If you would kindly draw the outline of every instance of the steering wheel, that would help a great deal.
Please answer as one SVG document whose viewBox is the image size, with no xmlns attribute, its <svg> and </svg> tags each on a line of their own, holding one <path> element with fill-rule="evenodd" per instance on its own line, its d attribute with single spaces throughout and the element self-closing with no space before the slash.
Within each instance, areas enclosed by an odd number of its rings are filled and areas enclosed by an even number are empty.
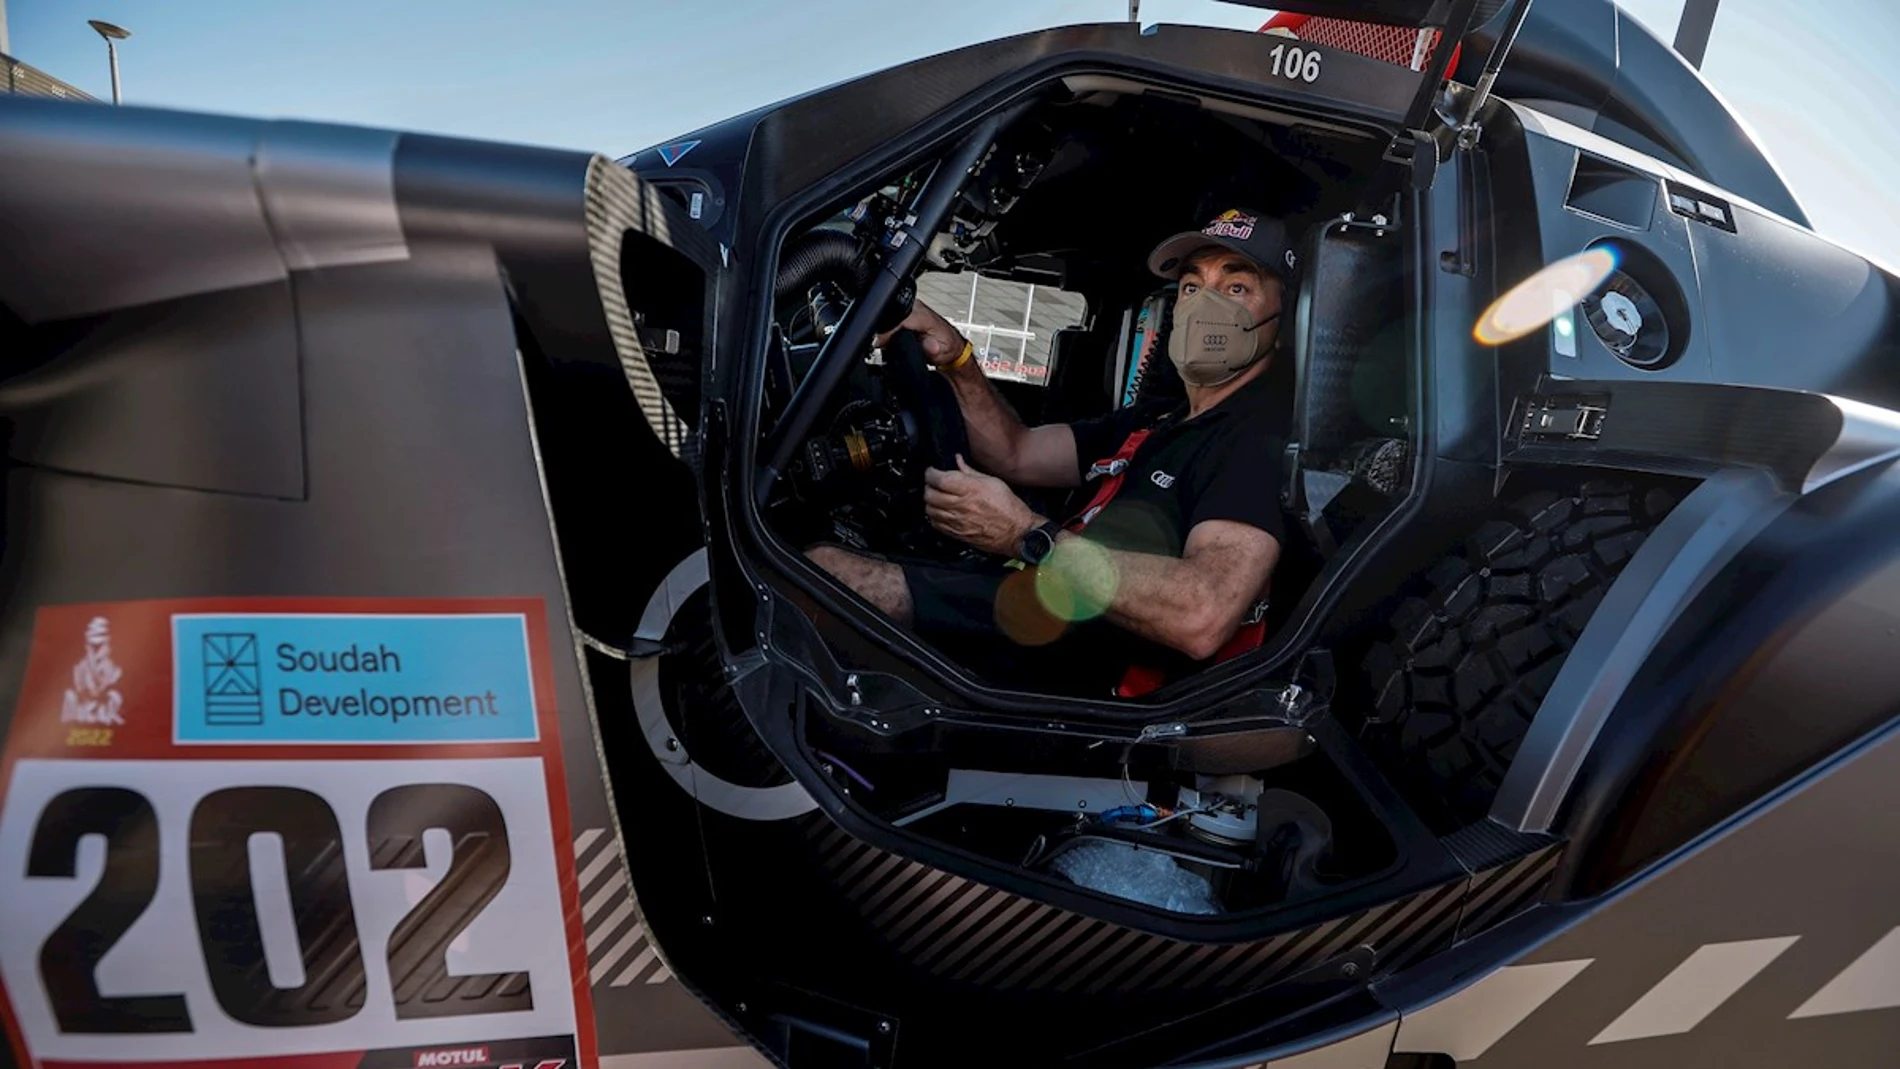
<svg viewBox="0 0 1900 1069">
<path fill-rule="evenodd" d="M 917 418 L 921 440 L 917 452 L 935 468 L 956 471 L 956 457 L 960 454 L 968 460 L 971 455 L 968 428 L 952 387 L 942 375 L 931 369 L 920 340 L 913 331 L 902 330 L 895 333 L 884 350 L 886 383 L 892 397 L 903 410 L 910 412 Z"/>
</svg>

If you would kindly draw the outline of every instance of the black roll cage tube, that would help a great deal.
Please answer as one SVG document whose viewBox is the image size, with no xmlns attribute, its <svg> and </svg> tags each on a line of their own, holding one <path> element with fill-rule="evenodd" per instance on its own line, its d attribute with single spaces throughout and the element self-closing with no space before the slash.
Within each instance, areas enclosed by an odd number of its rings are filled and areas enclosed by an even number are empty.
<svg viewBox="0 0 1900 1069">
<path fill-rule="evenodd" d="M 855 297 L 835 330 L 823 344 L 809 373 L 796 389 L 785 412 L 764 443 L 766 460 L 760 471 L 754 497 L 758 507 L 765 507 L 777 482 L 802 441 L 808 437 L 821 412 L 823 404 L 850 371 L 854 357 L 871 340 L 881 312 L 922 261 L 934 236 L 942 229 L 969 175 L 983 162 L 1002 132 L 1036 104 L 1033 98 L 985 119 L 939 162 L 901 220 L 886 234 L 886 256 L 863 293 Z"/>
</svg>

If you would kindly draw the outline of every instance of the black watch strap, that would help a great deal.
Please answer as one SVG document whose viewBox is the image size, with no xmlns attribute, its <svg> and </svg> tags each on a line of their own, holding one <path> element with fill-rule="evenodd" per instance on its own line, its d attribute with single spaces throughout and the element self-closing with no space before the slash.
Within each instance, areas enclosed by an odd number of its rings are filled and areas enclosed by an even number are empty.
<svg viewBox="0 0 1900 1069">
<path fill-rule="evenodd" d="M 1030 565 L 1038 564 L 1049 555 L 1063 526 L 1051 519 L 1031 529 L 1023 538 L 1019 554 L 1024 563 Z"/>
</svg>

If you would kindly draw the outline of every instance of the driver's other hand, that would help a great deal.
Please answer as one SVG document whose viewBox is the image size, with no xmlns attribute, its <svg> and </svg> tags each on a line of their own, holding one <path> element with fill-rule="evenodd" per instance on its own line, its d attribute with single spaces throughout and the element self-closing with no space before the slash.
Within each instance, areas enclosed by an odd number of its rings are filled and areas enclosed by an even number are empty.
<svg viewBox="0 0 1900 1069">
<path fill-rule="evenodd" d="M 912 330 L 918 337 L 926 358 L 932 364 L 946 364 L 961 354 L 964 340 L 948 320 L 921 300 L 915 300 L 908 316 L 893 330 L 875 338 L 873 344 L 883 349 L 895 333 L 901 330 Z"/>
<path fill-rule="evenodd" d="M 977 471 L 958 454 L 956 471 L 929 468 L 925 473 L 924 503 L 926 516 L 934 528 L 946 535 L 988 552 L 1014 557 L 1019 550 L 1023 536 L 1035 522 L 1035 514 L 1002 480 Z"/>
</svg>

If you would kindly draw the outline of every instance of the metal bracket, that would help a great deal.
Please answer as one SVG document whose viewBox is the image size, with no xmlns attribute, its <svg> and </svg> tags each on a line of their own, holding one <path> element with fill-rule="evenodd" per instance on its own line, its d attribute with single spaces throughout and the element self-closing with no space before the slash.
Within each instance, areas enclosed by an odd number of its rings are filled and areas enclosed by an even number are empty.
<svg viewBox="0 0 1900 1069">
<path fill-rule="evenodd" d="M 1594 441 L 1600 439 L 1607 414 L 1607 401 L 1570 397 L 1533 397 L 1526 402 L 1524 418 L 1520 424 L 1519 437 L 1521 441 L 1575 440 Z"/>
<path fill-rule="evenodd" d="M 1468 152 L 1475 147 L 1482 135 L 1481 114 L 1491 94 L 1495 82 L 1524 24 L 1532 4 L 1532 0 L 1514 0 L 1514 4 L 1502 33 L 1492 50 L 1481 73 L 1465 115 L 1458 127 L 1458 146 Z"/>
<path fill-rule="evenodd" d="M 634 312 L 634 325 L 639 342 L 643 350 L 677 356 L 680 351 L 680 331 L 669 328 L 653 328 L 646 326 L 644 313 Z"/>
<path fill-rule="evenodd" d="M 1434 185 L 1441 161 L 1438 141 L 1429 131 L 1417 129 L 1408 129 L 1395 136 L 1384 151 L 1382 158 L 1385 162 L 1410 165 L 1410 184 L 1415 191 L 1426 192 Z"/>
<path fill-rule="evenodd" d="M 1372 232 L 1376 237 L 1382 237 L 1397 230 L 1399 225 L 1382 210 L 1363 217 L 1357 212 L 1346 212 L 1335 218 L 1327 225 L 1328 230 L 1337 228 L 1342 231 L 1351 230 Z"/>
<path fill-rule="evenodd" d="M 1179 722 L 1169 722 L 1143 726 L 1134 742 L 1139 744 L 1169 738 L 1178 738 L 1184 736 L 1188 733 L 1187 725 Z"/>
</svg>

